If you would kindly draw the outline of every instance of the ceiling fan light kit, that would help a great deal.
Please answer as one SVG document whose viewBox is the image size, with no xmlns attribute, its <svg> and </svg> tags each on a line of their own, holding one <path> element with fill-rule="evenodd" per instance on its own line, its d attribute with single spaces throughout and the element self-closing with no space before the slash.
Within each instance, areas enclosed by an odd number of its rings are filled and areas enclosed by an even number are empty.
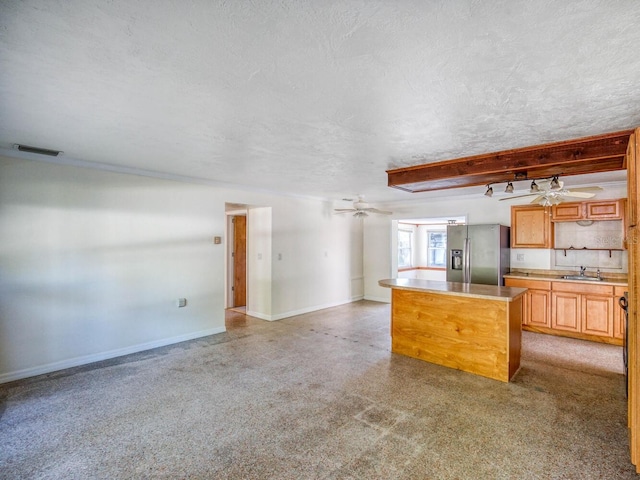
<svg viewBox="0 0 640 480">
<path fill-rule="evenodd" d="M 348 208 L 334 209 L 335 214 L 352 213 L 355 218 L 364 218 L 369 216 L 369 213 L 373 213 L 383 215 L 390 215 L 393 213 L 389 211 L 384 211 L 371 207 L 368 203 L 364 202 L 362 196 L 358 196 L 357 200 L 353 202 L 353 208 Z M 352 199 L 342 199 L 346 201 L 350 201 Z"/>
</svg>

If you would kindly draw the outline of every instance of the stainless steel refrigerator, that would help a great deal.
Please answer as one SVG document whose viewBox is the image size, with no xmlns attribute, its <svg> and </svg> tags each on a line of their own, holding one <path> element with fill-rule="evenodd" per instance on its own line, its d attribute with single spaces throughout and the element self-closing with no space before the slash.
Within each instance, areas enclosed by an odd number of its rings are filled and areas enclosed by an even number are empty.
<svg viewBox="0 0 640 480">
<path fill-rule="evenodd" d="M 447 230 L 447 281 L 493 285 L 504 285 L 503 275 L 509 272 L 510 264 L 510 228 L 506 226 L 497 224 L 490 224 L 486 225 L 448 225 Z"/>
</svg>

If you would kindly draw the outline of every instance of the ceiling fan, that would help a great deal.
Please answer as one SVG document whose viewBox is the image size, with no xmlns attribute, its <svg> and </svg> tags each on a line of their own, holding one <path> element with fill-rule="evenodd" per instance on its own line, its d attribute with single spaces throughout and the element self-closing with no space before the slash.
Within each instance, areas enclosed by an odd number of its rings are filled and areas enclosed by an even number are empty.
<svg viewBox="0 0 640 480">
<path fill-rule="evenodd" d="M 581 199 L 592 198 L 596 194 L 592 192 L 602 191 L 601 187 L 596 186 L 568 189 L 564 189 L 564 183 L 558 179 L 558 176 L 555 176 L 550 179 L 539 180 L 537 184 L 533 179 L 529 194 L 501 198 L 500 201 L 535 196 L 535 197 L 530 203 L 535 204 L 539 204 L 543 206 L 549 206 L 556 205 L 568 198 L 583 198 Z"/>
<path fill-rule="evenodd" d="M 334 209 L 336 214 L 353 213 L 353 216 L 360 218 L 367 217 L 369 213 L 372 213 L 384 215 L 390 215 L 393 213 L 388 211 L 384 211 L 371 207 L 370 207 L 368 203 L 364 202 L 363 197 L 359 195 L 356 201 L 346 198 L 342 200 L 347 201 L 353 201 L 353 206 L 353 208 Z"/>
</svg>

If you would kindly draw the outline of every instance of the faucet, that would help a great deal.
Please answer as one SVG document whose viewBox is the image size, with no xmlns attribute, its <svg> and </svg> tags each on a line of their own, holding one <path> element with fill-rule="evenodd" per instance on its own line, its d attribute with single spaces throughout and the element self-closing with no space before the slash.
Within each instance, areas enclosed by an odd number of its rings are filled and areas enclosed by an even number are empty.
<svg viewBox="0 0 640 480">
<path fill-rule="evenodd" d="M 585 276 L 585 272 L 587 267 L 580 266 L 580 276 Z"/>
</svg>

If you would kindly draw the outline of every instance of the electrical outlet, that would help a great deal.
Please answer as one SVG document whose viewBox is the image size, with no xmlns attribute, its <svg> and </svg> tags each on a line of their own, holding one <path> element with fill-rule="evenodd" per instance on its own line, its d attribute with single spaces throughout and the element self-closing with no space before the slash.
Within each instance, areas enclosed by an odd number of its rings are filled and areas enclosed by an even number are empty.
<svg viewBox="0 0 640 480">
<path fill-rule="evenodd" d="M 525 255 L 523 254 L 517 254 L 516 257 L 517 261 L 522 262 L 525 260 Z"/>
</svg>

